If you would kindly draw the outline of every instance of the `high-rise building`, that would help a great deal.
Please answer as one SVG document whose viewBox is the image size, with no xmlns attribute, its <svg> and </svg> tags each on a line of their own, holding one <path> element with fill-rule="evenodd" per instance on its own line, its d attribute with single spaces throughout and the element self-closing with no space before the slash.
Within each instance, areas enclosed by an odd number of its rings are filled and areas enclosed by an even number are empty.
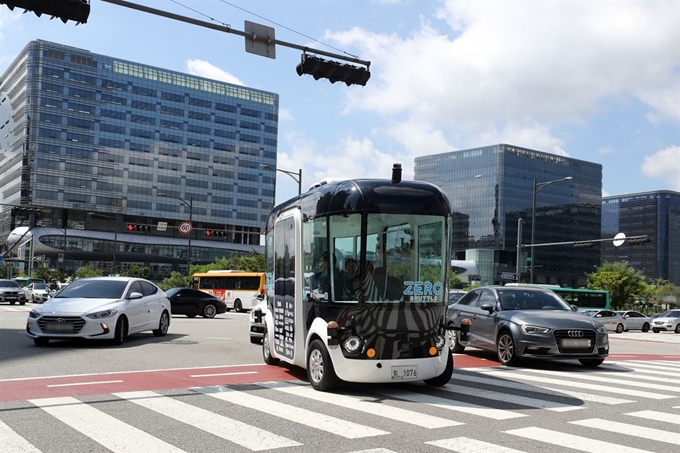
<svg viewBox="0 0 680 453">
<path fill-rule="evenodd" d="M 619 247 L 608 241 L 602 243 L 602 262 L 620 262 L 625 261 L 636 270 L 642 272 L 650 283 L 660 278 L 667 280 L 676 285 L 680 285 L 680 193 L 672 191 L 653 191 L 649 192 L 602 197 L 602 238 L 611 238 L 622 232 L 628 237 L 645 235 L 651 240 L 646 243 L 634 245 L 624 241 Z"/>
<path fill-rule="evenodd" d="M 415 179 L 430 182 L 442 188 L 452 203 L 453 227 L 452 258 L 462 260 L 474 260 L 477 264 L 484 284 L 499 284 L 514 281 L 530 282 L 533 270 L 533 283 L 557 284 L 573 287 L 586 286 L 586 274 L 594 271 L 600 263 L 599 242 L 592 243 L 590 247 L 575 247 L 573 243 L 600 239 L 601 221 L 602 165 L 506 144 L 488 146 L 415 158 Z M 532 219 L 535 215 L 536 224 L 532 243 Z M 520 225 L 521 218 L 521 235 L 517 235 Z M 521 272 L 517 279 L 517 268 Z"/>
<path fill-rule="evenodd" d="M 261 164 L 276 167 L 279 98 L 277 94 L 114 58 L 38 39 L 29 43 L 0 78 L 0 239 L 14 238 L 5 245 L 7 257 L 16 256 L 20 249 L 13 242 L 33 238 L 22 247 L 20 259 L 26 259 L 31 267 L 34 260 L 70 271 L 88 262 L 116 272 L 133 264 L 150 266 L 154 275 L 166 275 L 172 269 L 186 269 L 186 264 L 261 249 L 259 236 L 275 198 L 275 171 L 260 169 Z M 19 208 L 41 208 L 42 214 L 29 215 Z M 30 221 L 36 226 L 25 237 L 20 226 L 28 226 Z"/>
</svg>

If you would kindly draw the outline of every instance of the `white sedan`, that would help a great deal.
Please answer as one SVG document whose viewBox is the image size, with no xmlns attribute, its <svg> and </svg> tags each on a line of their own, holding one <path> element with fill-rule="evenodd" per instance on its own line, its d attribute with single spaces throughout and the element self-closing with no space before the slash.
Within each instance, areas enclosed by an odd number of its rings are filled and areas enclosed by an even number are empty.
<svg viewBox="0 0 680 453">
<path fill-rule="evenodd" d="M 627 326 L 626 319 L 620 314 L 614 311 L 608 310 L 585 310 L 583 313 L 596 319 L 602 323 L 608 331 L 612 331 L 617 333 L 621 333 L 627 330 Z"/>
<path fill-rule="evenodd" d="M 38 345 L 46 345 L 50 340 L 83 338 L 88 339 L 109 339 L 115 344 L 121 344 L 128 335 L 151 330 L 155 336 L 166 336 L 169 327 L 171 314 L 171 305 L 165 293 L 153 283 L 144 279 L 129 277 L 96 277 L 76 280 L 43 304 L 31 310 L 28 317 L 27 334 Z"/>
<path fill-rule="evenodd" d="M 661 331 L 672 331 L 676 333 L 680 333 L 680 308 L 675 310 L 669 310 L 662 314 L 658 317 L 653 319 L 652 323 L 651 328 L 654 333 L 657 333 Z"/>
</svg>

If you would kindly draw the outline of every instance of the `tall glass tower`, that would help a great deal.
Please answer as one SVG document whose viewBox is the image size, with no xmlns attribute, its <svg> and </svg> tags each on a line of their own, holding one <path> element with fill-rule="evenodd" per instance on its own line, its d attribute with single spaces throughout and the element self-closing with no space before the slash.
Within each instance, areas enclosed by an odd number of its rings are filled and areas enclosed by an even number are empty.
<svg viewBox="0 0 680 453">
<path fill-rule="evenodd" d="M 530 266 L 534 266 L 534 283 L 559 284 L 563 286 L 577 287 L 587 285 L 586 274 L 592 272 L 600 262 L 599 242 L 590 248 L 576 248 L 572 245 L 542 245 L 562 242 L 596 240 L 600 238 L 601 214 L 602 165 L 506 144 L 489 146 L 415 158 L 415 179 L 430 182 L 442 188 L 451 200 L 454 232 L 452 248 L 453 258 L 477 261 L 484 284 L 498 284 L 514 281 L 529 282 Z M 531 244 L 531 223 L 534 213 L 536 220 L 534 234 L 536 247 L 525 247 Z M 519 255 L 517 249 L 520 220 L 522 229 Z M 519 266 L 520 274 L 518 279 L 515 272 Z M 534 194 L 536 203 L 535 213 L 533 207 Z"/>
<path fill-rule="evenodd" d="M 617 248 L 610 242 L 603 242 L 602 262 L 616 262 L 627 261 L 630 266 L 639 271 L 643 272 L 650 283 L 659 278 L 667 280 L 676 285 L 680 285 L 680 227 L 680 193 L 672 191 L 651 191 L 653 192 L 638 193 L 604 197 L 602 201 L 602 238 L 609 238 L 623 232 L 626 236 L 648 235 L 650 242 L 637 245 L 630 245 L 625 242 Z"/>
<path fill-rule="evenodd" d="M 202 261 L 259 247 L 260 234 L 275 198 L 275 172 L 260 169 L 262 163 L 276 168 L 279 99 L 277 94 L 136 63 L 42 40 L 30 42 L 0 78 L 0 237 L 5 238 L 22 223 L 16 220 L 14 206 L 42 208 L 35 222 L 41 241 L 34 241 L 34 252 L 49 262 L 58 259 L 72 269 L 85 262 L 110 261 L 115 246 L 118 263 L 156 265 L 161 272 L 191 261 Z M 187 257 L 187 234 L 179 231 L 178 224 L 189 220 L 193 223 L 191 257 Z"/>
</svg>

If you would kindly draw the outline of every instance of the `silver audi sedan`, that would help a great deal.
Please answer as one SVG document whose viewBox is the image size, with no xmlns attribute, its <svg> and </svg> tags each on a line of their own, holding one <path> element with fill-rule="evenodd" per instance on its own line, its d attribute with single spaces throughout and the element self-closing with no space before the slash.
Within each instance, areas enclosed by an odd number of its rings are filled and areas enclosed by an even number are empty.
<svg viewBox="0 0 680 453">
<path fill-rule="evenodd" d="M 471 321 L 467 341 L 461 341 L 459 332 L 451 330 L 452 349 L 454 353 L 461 353 L 468 347 L 494 351 L 502 365 L 515 366 L 522 358 L 543 359 L 576 359 L 589 368 L 599 366 L 608 355 L 609 349 L 608 333 L 602 323 L 579 312 L 550 290 L 532 287 L 494 287 L 477 288 L 470 291 L 450 308 L 447 322 L 457 327 L 465 320 Z"/>
</svg>

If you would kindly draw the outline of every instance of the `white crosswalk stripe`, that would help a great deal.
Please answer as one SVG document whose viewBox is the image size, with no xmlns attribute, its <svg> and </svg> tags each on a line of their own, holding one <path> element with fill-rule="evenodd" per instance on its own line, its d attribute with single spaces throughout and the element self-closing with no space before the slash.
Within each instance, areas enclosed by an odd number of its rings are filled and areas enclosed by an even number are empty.
<svg viewBox="0 0 680 453">
<path fill-rule="evenodd" d="M 513 453 L 573 450 L 591 453 L 609 452 L 642 453 L 664 445 L 676 445 L 680 423 L 677 401 L 665 402 L 670 398 L 680 398 L 678 392 L 665 389 L 680 376 L 680 367 L 663 361 L 640 363 L 622 362 L 595 370 L 557 371 L 527 367 L 518 368 L 500 367 L 456 370 L 450 383 L 442 387 L 432 388 L 423 385 L 405 386 L 370 386 L 324 394 L 299 381 L 255 383 L 244 386 L 214 386 L 190 388 L 191 399 L 186 393 L 144 391 L 120 392 L 84 401 L 70 396 L 27 400 L 40 409 L 41 417 L 52 417 L 68 427 L 66 436 L 79 435 L 115 453 L 170 452 L 197 451 L 174 438 L 159 438 L 159 431 L 144 431 L 144 420 L 165 416 L 176 428 L 184 425 L 189 439 L 200 431 L 211 436 L 222 451 L 267 451 L 279 449 L 309 451 L 319 439 L 358 440 L 355 448 L 338 449 L 336 453 L 404 453 L 412 451 L 450 451 L 464 453 Z M 17 429 L 24 419 L 10 416 L 12 411 L 0 411 L 0 453 L 46 453 L 44 439 L 33 445 L 29 434 L 35 430 Z M 380 449 L 382 439 L 393 439 L 394 435 L 410 436 L 417 431 L 421 448 L 413 448 L 413 444 L 398 449 L 393 442 Z M 488 428 L 474 431 L 468 428 L 481 423 L 479 418 L 503 421 L 504 427 L 486 436 Z M 562 425 L 541 426 L 540 422 L 549 412 L 571 412 Z M 669 373 L 668 386 L 653 378 L 659 372 Z M 598 405 L 607 405 L 606 417 L 591 410 Z M 624 406 L 645 400 L 648 406 Z M 512 410 L 499 408 L 499 402 L 511 405 Z M 612 406 L 625 405 L 614 414 Z M 621 366 L 635 372 L 617 371 Z M 640 386 L 659 391 L 643 391 Z M 624 394 L 626 399 L 609 396 Z M 582 390 L 594 390 L 600 394 L 588 393 Z M 617 434 L 605 437 L 602 432 Z"/>
</svg>

